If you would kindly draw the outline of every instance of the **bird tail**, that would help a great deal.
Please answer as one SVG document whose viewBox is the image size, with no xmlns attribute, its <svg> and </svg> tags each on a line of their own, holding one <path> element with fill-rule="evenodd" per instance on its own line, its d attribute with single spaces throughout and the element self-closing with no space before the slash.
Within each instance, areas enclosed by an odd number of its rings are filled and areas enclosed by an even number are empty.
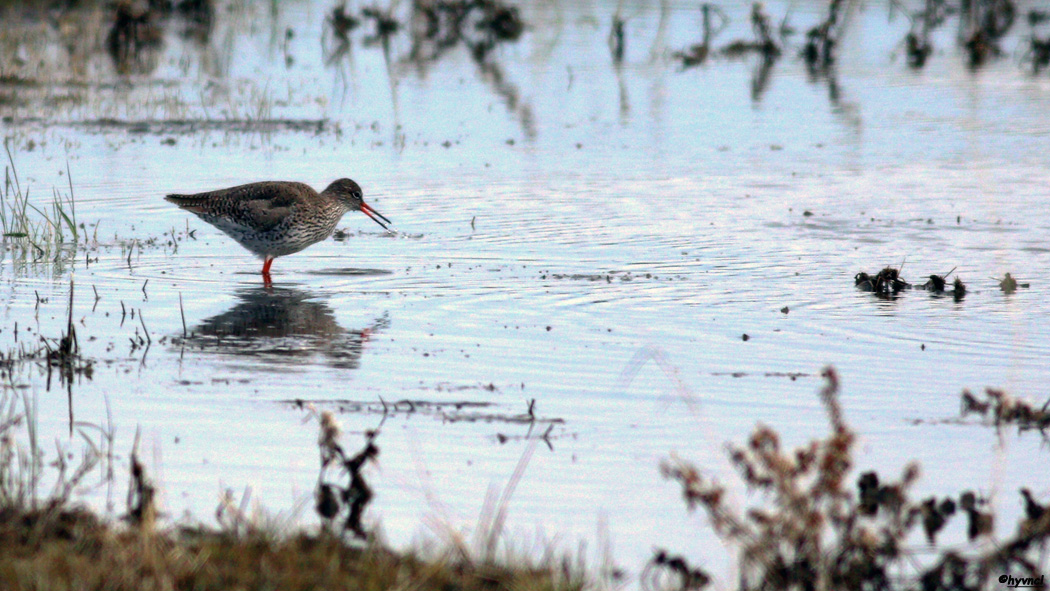
<svg viewBox="0 0 1050 591">
<path fill-rule="evenodd" d="M 195 211 L 205 204 L 206 199 L 196 195 L 169 194 L 165 198 L 165 200 L 175 204 L 181 208 L 186 210 Z"/>
</svg>

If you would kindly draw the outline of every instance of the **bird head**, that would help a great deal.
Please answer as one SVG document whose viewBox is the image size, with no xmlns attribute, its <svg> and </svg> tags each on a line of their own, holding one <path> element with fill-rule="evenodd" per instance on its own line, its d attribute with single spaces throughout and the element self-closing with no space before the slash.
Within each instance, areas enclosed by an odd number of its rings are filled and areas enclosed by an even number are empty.
<svg viewBox="0 0 1050 591">
<path fill-rule="evenodd" d="M 347 178 L 342 178 L 331 183 L 323 192 L 334 196 L 350 210 L 357 210 L 361 211 L 374 221 L 385 229 L 389 230 L 387 224 L 393 223 L 391 221 L 364 202 L 362 188 L 354 181 Z"/>
</svg>

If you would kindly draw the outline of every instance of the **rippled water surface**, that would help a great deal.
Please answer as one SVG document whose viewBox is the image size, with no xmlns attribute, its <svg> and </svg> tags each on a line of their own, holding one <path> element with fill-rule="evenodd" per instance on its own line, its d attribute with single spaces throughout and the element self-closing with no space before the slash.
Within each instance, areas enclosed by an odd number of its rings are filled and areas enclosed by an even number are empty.
<svg viewBox="0 0 1050 591">
<path fill-rule="evenodd" d="M 12 380 L 37 395 L 43 440 L 67 439 L 70 421 L 113 424 L 122 458 L 140 427 L 172 520 L 211 520 L 220 493 L 230 487 L 275 512 L 297 508 L 309 523 L 317 471 L 317 425 L 296 399 L 339 412 L 348 449 L 382 422 L 370 518 L 396 544 L 473 529 L 491 490 L 501 490 L 523 457 L 529 462 L 509 504 L 509 540 L 519 545 L 611 544 L 616 563 L 636 574 L 657 545 L 682 551 L 721 572 L 723 551 L 700 515 L 687 513 L 675 485 L 660 479 L 659 461 L 678 453 L 728 483 L 738 505 L 751 500 L 724 460 L 724 442 L 743 440 L 757 422 L 772 425 L 793 445 L 827 432 L 817 393 L 826 363 L 840 370 L 846 419 L 860 432 L 857 467 L 895 474 L 912 458 L 923 466 L 917 494 L 954 494 L 972 488 L 991 495 L 1005 525 L 1020 509 L 1018 486 L 1050 494 L 1042 438 L 957 419 L 960 391 L 995 386 L 1040 402 L 1050 381 L 1050 311 L 1043 278 L 1050 265 L 1047 149 L 1050 132 L 1050 79 L 1025 67 L 1022 25 L 1003 43 L 1008 55 L 975 71 L 967 68 L 951 26 L 934 36 L 936 50 L 924 70 L 909 70 L 901 52 L 908 21 L 879 2 L 853 5 L 836 68 L 814 76 L 797 56 L 801 33 L 766 73 L 757 57 L 716 58 L 687 70 L 671 54 L 697 40 L 701 14 L 692 3 L 625 3 L 626 59 L 616 67 L 606 45 L 614 2 L 534 2 L 521 6 L 528 27 L 519 42 L 499 46 L 482 66 L 460 47 L 431 62 L 411 60 L 408 33 L 394 36 L 385 50 L 358 30 L 343 54 L 325 27 L 325 2 L 219 6 L 206 40 L 182 33 L 175 18 L 147 62 L 120 76 L 105 51 L 64 62 L 58 32 L 23 37 L 7 30 L 4 51 L 21 55 L 38 86 L 4 82 L 4 130 L 21 184 L 41 206 L 67 187 L 67 164 L 87 245 L 52 262 L 5 242 L 0 340 L 5 348 L 29 347 L 63 332 L 71 281 L 75 286 L 74 318 L 83 355 L 95 364 L 66 391 L 38 365 L 23 367 Z M 300 180 L 319 188 L 344 175 L 359 181 L 368 201 L 395 223 L 390 235 L 359 214 L 345 216 L 339 236 L 274 263 L 274 286 L 262 285 L 259 262 L 216 229 L 163 201 L 165 193 L 192 193 L 264 179 Z M 953 270 L 970 288 L 962 300 L 914 289 L 886 299 L 854 288 L 854 273 L 895 265 L 914 283 Z M 765 10 L 804 31 L 821 17 L 822 5 L 770 2 Z M 749 36 L 748 5 L 724 5 L 733 22 L 717 43 Z M 1008 271 L 1032 287 L 1005 295 L 995 279 Z"/>
</svg>

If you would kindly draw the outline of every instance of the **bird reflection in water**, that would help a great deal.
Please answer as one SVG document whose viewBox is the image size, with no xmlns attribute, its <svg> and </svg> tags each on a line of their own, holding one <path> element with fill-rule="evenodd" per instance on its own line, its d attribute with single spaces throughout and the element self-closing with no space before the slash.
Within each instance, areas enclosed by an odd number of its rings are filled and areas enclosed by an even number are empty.
<svg viewBox="0 0 1050 591">
<path fill-rule="evenodd" d="M 385 313 L 374 320 L 370 326 L 359 330 L 348 330 L 339 325 L 332 308 L 309 292 L 288 287 L 276 288 L 248 288 L 237 292 L 239 302 L 228 311 L 205 320 L 195 327 L 183 338 L 172 339 L 175 345 L 186 351 L 199 350 L 234 356 L 255 357 L 267 360 L 266 368 L 282 369 L 292 365 L 301 366 L 304 360 L 317 356 L 322 357 L 324 364 L 334 368 L 353 369 L 358 368 L 364 345 L 372 334 L 389 326 L 389 318 Z"/>
</svg>

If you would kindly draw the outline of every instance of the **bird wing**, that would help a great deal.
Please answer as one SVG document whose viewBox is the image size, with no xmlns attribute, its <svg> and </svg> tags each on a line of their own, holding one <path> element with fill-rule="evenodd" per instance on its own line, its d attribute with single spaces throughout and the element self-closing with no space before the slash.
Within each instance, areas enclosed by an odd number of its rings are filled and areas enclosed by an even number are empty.
<svg viewBox="0 0 1050 591">
<path fill-rule="evenodd" d="M 165 199 L 209 221 L 219 219 L 257 232 L 270 230 L 307 203 L 308 198 L 316 192 L 310 187 L 302 183 L 280 182 L 260 182 L 214 191 L 189 195 L 170 194 Z"/>
</svg>

